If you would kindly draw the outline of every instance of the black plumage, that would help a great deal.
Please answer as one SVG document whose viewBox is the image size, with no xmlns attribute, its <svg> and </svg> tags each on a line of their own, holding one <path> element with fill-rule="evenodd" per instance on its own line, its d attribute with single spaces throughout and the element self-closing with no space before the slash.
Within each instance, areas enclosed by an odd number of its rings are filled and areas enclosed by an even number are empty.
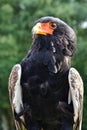
<svg viewBox="0 0 87 130">
<path fill-rule="evenodd" d="M 9 92 L 12 109 L 15 118 L 15 122 L 17 130 L 72 130 L 81 130 L 82 117 L 83 91 L 83 85 L 82 80 L 78 72 L 73 68 L 71 68 L 71 59 L 76 49 L 76 36 L 73 30 L 65 23 L 61 20 L 57 18 L 46 16 L 48 17 L 43 17 L 36 21 L 32 30 L 32 37 L 33 39 L 31 47 L 29 51 L 25 57 L 20 64 L 15 65 L 13 68 L 9 78 Z"/>
<path fill-rule="evenodd" d="M 23 102 L 24 106 L 29 105 L 30 107 L 31 114 L 29 116 L 27 112 L 27 115 L 25 117 L 26 127 L 30 129 L 34 126 L 37 130 L 39 128 L 37 127 L 41 127 L 43 128 L 46 124 L 46 127 L 51 127 L 48 129 L 53 129 L 52 124 L 54 128 L 54 124 L 58 126 L 57 127 L 55 126 L 57 130 L 59 125 L 60 128 L 62 123 L 63 118 L 66 120 L 70 121 L 70 122 L 72 126 L 73 118 L 73 111 L 72 104 L 68 105 L 68 93 L 69 89 L 68 78 L 68 73 L 70 66 L 70 60 L 76 48 L 76 39 L 75 34 L 71 28 L 67 25 L 66 24 L 61 22 L 59 19 L 51 17 L 44 17 L 46 18 L 42 18 L 35 23 L 35 24 L 39 22 L 41 23 L 52 22 L 56 23 L 57 27 L 54 31 L 52 35 L 46 35 L 33 34 L 33 40 L 31 48 L 26 56 L 21 63 L 22 68 L 22 72 L 21 83 L 23 91 Z M 41 122 L 41 126 L 38 126 L 37 125 L 38 121 Z M 60 102 L 64 102 L 63 103 L 61 107 Z M 30 118 L 30 124 L 29 122 L 28 118 L 29 120 Z M 55 49 L 54 51 L 52 50 Z M 33 122 L 34 119 L 34 124 Z"/>
</svg>

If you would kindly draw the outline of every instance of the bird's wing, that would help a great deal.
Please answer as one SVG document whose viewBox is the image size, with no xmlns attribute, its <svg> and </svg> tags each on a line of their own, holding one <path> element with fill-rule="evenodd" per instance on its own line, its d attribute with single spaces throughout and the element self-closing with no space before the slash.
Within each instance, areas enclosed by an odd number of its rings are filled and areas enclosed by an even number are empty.
<svg viewBox="0 0 87 130">
<path fill-rule="evenodd" d="M 13 114 L 14 116 L 16 128 L 18 130 L 26 130 L 25 125 L 24 119 L 23 115 L 18 118 L 18 120 L 15 119 L 15 115 L 19 114 L 22 110 L 23 112 L 23 108 L 22 95 L 22 88 L 20 84 L 21 74 L 21 68 L 20 64 L 16 64 L 12 69 L 12 70 L 9 77 L 9 87 L 8 85 L 9 92 L 9 96 L 12 109 Z"/>
<path fill-rule="evenodd" d="M 81 130 L 82 123 L 82 119 L 83 107 L 83 95 L 84 91 L 83 86 L 83 82 L 81 77 L 77 70 L 74 68 L 70 68 L 68 77 L 70 89 L 69 89 L 68 104 L 70 104 L 72 100 L 74 112 L 74 121 L 73 130 Z"/>
</svg>

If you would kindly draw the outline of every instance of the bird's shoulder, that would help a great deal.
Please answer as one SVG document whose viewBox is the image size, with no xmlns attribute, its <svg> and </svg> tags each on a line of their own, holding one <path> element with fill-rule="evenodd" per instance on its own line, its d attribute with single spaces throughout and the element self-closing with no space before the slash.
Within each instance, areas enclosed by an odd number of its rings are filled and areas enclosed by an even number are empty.
<svg viewBox="0 0 87 130">
<path fill-rule="evenodd" d="M 71 67 L 69 71 L 68 78 L 70 86 L 72 86 L 73 89 L 77 88 L 78 89 L 84 88 L 83 87 L 83 83 L 82 78 L 79 73 L 75 68 Z"/>
<path fill-rule="evenodd" d="M 71 101 L 73 102 L 74 114 L 74 119 L 75 127 L 78 127 L 78 129 L 81 129 L 82 119 L 83 104 L 83 97 L 84 91 L 83 82 L 81 77 L 78 71 L 74 68 L 70 68 L 68 77 L 69 85 L 70 89 L 69 90 L 68 102 L 70 105 Z M 79 127 L 78 124 L 78 120 L 79 122 Z"/>
</svg>

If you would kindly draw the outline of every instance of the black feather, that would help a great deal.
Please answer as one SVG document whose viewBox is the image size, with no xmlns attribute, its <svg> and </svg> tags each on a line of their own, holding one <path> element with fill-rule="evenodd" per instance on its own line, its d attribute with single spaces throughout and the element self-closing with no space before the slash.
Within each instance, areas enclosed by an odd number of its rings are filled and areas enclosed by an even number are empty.
<svg viewBox="0 0 87 130">
<path fill-rule="evenodd" d="M 23 60 L 21 63 L 22 69 L 22 74 L 21 81 L 23 97 L 23 102 L 24 106 L 29 106 L 31 111 L 29 115 L 28 111 L 24 113 L 25 117 L 25 121 L 27 129 L 32 130 L 38 130 L 42 128 L 47 129 L 54 130 L 59 128 L 59 130 L 64 127 L 65 120 L 66 118 L 69 123 L 70 128 L 72 127 L 73 117 L 73 109 L 72 104 L 68 105 L 68 92 L 69 88 L 68 79 L 68 74 L 70 66 L 70 60 L 75 51 L 76 47 L 76 39 L 74 31 L 66 24 L 59 19 L 58 18 L 50 17 L 44 17 L 40 19 L 35 23 L 35 24 L 39 22 L 47 22 L 52 21 L 50 22 L 55 22 L 59 25 L 58 26 L 54 31 L 53 35 L 35 35 L 33 36 L 33 40 L 31 48 L 27 55 Z M 67 105 L 59 105 L 59 102 L 63 102 Z M 53 48 L 54 47 L 55 48 L 55 52 L 53 52 Z M 51 46 L 52 42 L 53 43 L 53 47 Z M 68 129 L 71 130 L 73 129 Z M 64 118 L 64 122 L 63 121 Z"/>
</svg>

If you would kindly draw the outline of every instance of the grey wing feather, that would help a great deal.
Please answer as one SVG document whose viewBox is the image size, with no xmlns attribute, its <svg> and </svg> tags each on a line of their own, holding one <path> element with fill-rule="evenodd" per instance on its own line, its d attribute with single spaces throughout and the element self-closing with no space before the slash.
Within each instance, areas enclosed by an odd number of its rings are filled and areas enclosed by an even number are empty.
<svg viewBox="0 0 87 130">
<path fill-rule="evenodd" d="M 9 86 L 8 84 L 9 96 L 11 105 L 13 114 L 14 116 L 14 110 L 17 114 L 20 113 L 22 109 L 23 110 L 22 94 L 22 88 L 20 84 L 21 76 L 21 68 L 20 64 L 16 64 L 12 69 L 12 70 L 9 77 Z M 24 126 L 24 118 L 22 115 L 19 120 L 20 121 L 15 120 L 15 123 L 17 130 L 26 130 Z"/>
<path fill-rule="evenodd" d="M 83 107 L 83 95 L 84 91 L 83 86 L 83 82 L 81 77 L 77 70 L 74 68 L 70 68 L 68 77 L 69 83 L 70 88 L 69 89 L 68 104 L 70 104 L 72 100 L 74 111 L 74 121 L 73 130 L 81 130 L 82 123 L 82 119 Z"/>
</svg>

